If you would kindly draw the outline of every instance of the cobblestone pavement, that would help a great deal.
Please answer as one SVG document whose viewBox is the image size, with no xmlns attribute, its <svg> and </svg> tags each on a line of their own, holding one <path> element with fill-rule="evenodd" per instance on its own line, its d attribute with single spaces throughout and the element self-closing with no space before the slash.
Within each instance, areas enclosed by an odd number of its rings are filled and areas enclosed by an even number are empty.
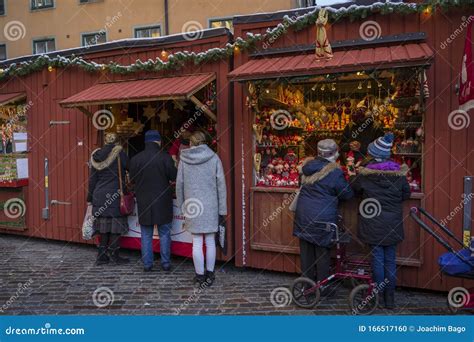
<svg viewBox="0 0 474 342">
<path fill-rule="evenodd" d="M 97 250 L 92 246 L 55 242 L 0 234 L 0 315 L 77 314 L 104 315 L 102 314 L 159 315 L 181 314 L 186 315 L 238 315 L 247 314 L 270 315 L 346 315 L 350 314 L 348 303 L 349 290 L 341 285 L 336 296 L 322 301 L 313 309 L 309 310 L 300 308 L 291 303 L 286 306 L 277 308 L 270 302 L 270 293 L 277 287 L 288 287 L 297 275 L 238 268 L 228 264 L 217 263 L 216 283 L 212 287 L 203 290 L 197 289 L 192 285 L 193 269 L 192 261 L 184 258 L 173 258 L 173 273 L 154 272 L 150 273 L 143 273 L 138 251 L 128 251 L 124 254 L 131 259 L 131 264 L 122 266 L 108 265 L 97 267 L 93 266 Z M 399 289 L 397 293 L 398 310 L 392 311 L 378 310 L 377 314 L 449 314 L 445 294 Z"/>
</svg>

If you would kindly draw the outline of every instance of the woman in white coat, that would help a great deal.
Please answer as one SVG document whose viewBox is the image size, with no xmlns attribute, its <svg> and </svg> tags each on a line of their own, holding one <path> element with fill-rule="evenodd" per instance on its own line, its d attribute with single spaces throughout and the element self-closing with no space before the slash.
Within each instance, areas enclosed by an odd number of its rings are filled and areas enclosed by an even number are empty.
<svg viewBox="0 0 474 342">
<path fill-rule="evenodd" d="M 193 235 L 193 260 L 196 274 L 194 281 L 202 285 L 211 286 L 215 278 L 214 273 L 216 254 L 215 234 L 218 230 L 219 222 L 224 221 L 227 214 L 226 199 L 226 183 L 222 163 L 218 155 L 206 145 L 206 137 L 203 132 L 197 131 L 190 138 L 190 148 L 181 151 L 176 184 L 176 192 L 178 205 L 185 218 L 185 228 Z M 206 246 L 206 254 L 204 262 L 203 242 Z"/>
</svg>

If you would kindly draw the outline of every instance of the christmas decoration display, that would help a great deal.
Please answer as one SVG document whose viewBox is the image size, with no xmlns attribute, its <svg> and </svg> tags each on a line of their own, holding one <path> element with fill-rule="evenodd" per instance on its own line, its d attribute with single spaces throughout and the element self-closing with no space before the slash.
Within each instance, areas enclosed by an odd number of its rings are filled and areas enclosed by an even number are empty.
<svg viewBox="0 0 474 342">
<path fill-rule="evenodd" d="M 396 139 L 393 149 L 394 157 L 417 170 L 412 170 L 412 188 L 421 190 L 421 181 L 420 170 L 423 140 L 423 127 L 424 102 L 428 93 L 425 69 L 409 67 L 382 71 L 376 74 L 366 75 L 366 71 L 327 76 L 317 80 L 311 77 L 301 77 L 298 82 L 287 84 L 270 80 L 257 81 L 247 86 L 251 91 L 251 110 L 254 115 L 254 153 L 259 156 L 259 163 L 254 165 L 256 174 L 255 185 L 265 187 L 297 187 L 299 183 L 298 166 L 306 156 L 303 144 L 313 139 L 313 154 L 318 140 L 330 138 L 339 143 L 344 136 L 349 136 L 350 142 L 359 142 L 358 135 L 367 129 L 394 132 Z M 356 174 L 362 158 L 351 150 L 339 160 L 347 178 Z M 278 120 L 277 116 L 284 116 L 284 120 Z M 423 89 L 423 96 L 418 92 Z M 285 124 L 277 125 L 278 121 Z"/>
<path fill-rule="evenodd" d="M 272 37 L 272 41 L 279 39 L 284 35 L 280 32 L 288 32 L 288 28 L 298 31 L 317 23 L 321 9 L 327 12 L 328 20 L 331 24 L 348 17 L 351 21 L 365 18 L 372 14 L 379 14 L 383 15 L 396 14 L 402 15 L 417 14 L 431 15 L 437 11 L 447 11 L 452 8 L 474 8 L 474 0 L 428 0 L 420 3 L 390 2 L 377 2 L 370 5 L 352 5 L 340 8 L 324 7 L 317 6 L 311 11 L 295 18 L 285 16 L 280 24 L 273 28 L 269 28 L 264 34 L 257 34 L 247 33 L 245 38 L 237 37 L 234 41 L 221 48 L 214 48 L 198 53 L 186 51 L 180 51 L 173 53 L 169 53 L 163 50 L 158 58 L 145 61 L 138 60 L 134 63 L 127 65 L 121 65 L 115 62 L 110 62 L 106 64 L 93 62 L 73 55 L 69 57 L 60 56 L 52 57 L 46 55 L 34 56 L 31 60 L 19 63 L 13 63 L 0 70 L 0 79 L 12 76 L 24 76 L 36 71 L 46 68 L 51 71 L 55 68 L 78 67 L 90 72 L 109 72 L 115 74 L 127 74 L 145 71 L 154 72 L 165 70 L 176 70 L 188 63 L 197 64 L 223 59 L 241 51 L 251 50 L 257 47 L 257 43 Z"/>
<path fill-rule="evenodd" d="M 322 8 L 318 14 L 318 18 L 316 22 L 316 58 L 332 58 L 333 56 L 332 49 L 328 39 L 326 30 L 325 26 L 327 25 L 328 21 L 328 13 L 326 9 Z"/>
</svg>

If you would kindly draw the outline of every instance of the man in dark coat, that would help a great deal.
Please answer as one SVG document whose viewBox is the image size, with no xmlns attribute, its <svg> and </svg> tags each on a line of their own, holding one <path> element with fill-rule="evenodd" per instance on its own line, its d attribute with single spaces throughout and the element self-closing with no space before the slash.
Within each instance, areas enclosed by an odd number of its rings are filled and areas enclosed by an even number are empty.
<svg viewBox="0 0 474 342">
<path fill-rule="evenodd" d="M 394 297 L 396 281 L 396 246 L 404 239 L 403 222 L 403 211 L 402 202 L 410 198 L 410 188 L 406 179 L 407 167 L 402 167 L 397 163 L 389 159 L 394 137 L 391 132 L 382 137 L 377 139 L 368 146 L 368 155 L 373 158 L 359 169 L 359 173 L 351 183 L 356 193 L 361 194 L 363 199 L 359 207 L 358 234 L 360 239 L 371 246 L 372 254 L 372 264 L 373 278 L 379 286 L 379 291 L 384 293 L 385 308 L 394 309 Z"/>
<path fill-rule="evenodd" d="M 383 136 L 384 132 L 381 126 L 377 123 L 376 123 L 371 115 L 366 116 L 367 111 L 367 107 L 360 107 L 352 114 L 352 122 L 347 125 L 344 129 L 340 144 L 341 151 L 343 152 L 343 159 L 346 160 L 348 151 L 353 151 L 354 157 L 356 161 L 364 159 L 366 155 L 368 145 L 377 138 Z"/>
<path fill-rule="evenodd" d="M 333 233 L 327 230 L 325 223 L 337 223 L 339 200 L 347 200 L 353 196 L 353 192 L 336 161 L 338 157 L 338 148 L 333 139 L 326 139 L 318 142 L 318 157 L 305 163 L 302 168 L 302 187 L 298 198 L 296 210 L 293 235 L 297 236 L 300 240 L 301 266 L 303 276 L 314 280 L 321 281 L 329 276 L 330 258 L 330 248 L 332 244 Z"/>
<path fill-rule="evenodd" d="M 158 131 L 151 130 L 146 132 L 145 137 L 145 150 L 136 155 L 131 161 L 130 173 L 132 180 L 135 184 L 135 189 L 138 208 L 138 219 L 141 226 L 141 245 L 142 257 L 145 272 L 151 271 L 153 266 L 153 233 L 155 224 L 158 228 L 160 247 L 161 263 L 163 270 L 169 271 L 171 267 L 170 261 L 172 217 L 173 219 L 173 191 L 170 183 L 176 180 L 177 170 L 172 159 L 168 153 L 161 148 L 161 137 Z"/>
</svg>

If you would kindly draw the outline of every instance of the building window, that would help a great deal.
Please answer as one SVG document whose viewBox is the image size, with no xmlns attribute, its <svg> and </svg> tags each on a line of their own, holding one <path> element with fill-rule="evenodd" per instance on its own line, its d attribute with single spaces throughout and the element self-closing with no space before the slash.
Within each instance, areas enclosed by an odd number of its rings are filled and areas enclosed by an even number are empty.
<svg viewBox="0 0 474 342">
<path fill-rule="evenodd" d="M 106 36 L 106 32 L 102 30 L 101 31 L 93 33 L 83 34 L 82 37 L 82 46 L 86 47 L 99 44 L 104 43 L 107 41 Z"/>
<path fill-rule="evenodd" d="M 50 38 L 48 39 L 34 40 L 33 43 L 33 53 L 36 54 L 41 54 L 51 52 L 56 50 L 55 45 L 55 40 L 54 38 Z"/>
<path fill-rule="evenodd" d="M 317 1 L 315 0 L 299 0 L 298 3 L 299 7 L 306 7 L 315 6 L 317 5 Z"/>
<path fill-rule="evenodd" d="M 209 27 L 212 28 L 226 28 L 230 30 L 233 30 L 233 23 L 232 18 L 220 18 L 218 19 L 209 19 Z"/>
<path fill-rule="evenodd" d="M 0 0 L 0 15 L 5 15 L 5 0 Z"/>
<path fill-rule="evenodd" d="M 98 2 L 102 2 L 104 0 L 79 0 L 79 3 L 82 4 L 94 3 Z"/>
<path fill-rule="evenodd" d="M 54 0 L 32 0 L 31 3 L 31 9 L 34 10 L 46 8 L 50 8 L 54 7 Z"/>
<path fill-rule="evenodd" d="M 156 25 L 156 26 L 145 27 L 135 28 L 134 33 L 135 38 L 153 38 L 160 37 L 161 35 L 161 29 L 160 25 Z"/>
<path fill-rule="evenodd" d="M 6 44 L 0 44 L 0 60 L 2 61 L 7 59 Z"/>
</svg>

